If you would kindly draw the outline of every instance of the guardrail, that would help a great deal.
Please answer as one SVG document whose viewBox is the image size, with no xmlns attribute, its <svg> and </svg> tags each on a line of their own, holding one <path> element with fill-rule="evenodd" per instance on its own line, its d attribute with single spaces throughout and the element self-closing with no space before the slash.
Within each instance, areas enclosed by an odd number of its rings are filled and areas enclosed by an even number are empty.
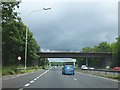
<svg viewBox="0 0 120 90">
<path fill-rule="evenodd" d="M 104 75 L 109 75 L 116 76 L 120 75 L 120 71 L 111 70 L 101 69 L 91 69 L 83 70 L 79 68 L 74 68 L 77 70 L 82 70 L 80 71 L 91 73 Z"/>
</svg>

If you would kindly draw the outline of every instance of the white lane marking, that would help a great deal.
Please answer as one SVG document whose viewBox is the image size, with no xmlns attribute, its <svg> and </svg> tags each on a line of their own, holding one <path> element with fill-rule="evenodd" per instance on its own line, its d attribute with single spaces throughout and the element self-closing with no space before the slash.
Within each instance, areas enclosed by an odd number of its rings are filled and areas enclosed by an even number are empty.
<svg viewBox="0 0 120 90">
<path fill-rule="evenodd" d="M 31 82 L 24 85 L 25 87 L 28 87 L 31 84 L 35 82 L 35 80 L 36 80 L 48 72 L 49 70 L 46 71 L 34 79 L 34 80 L 30 81 Z M 17 75 L 16 77 L 25 75 L 25 74 L 22 74 L 22 75 Z M 20 88 L 18 90 L 23 90 L 24 88 Z M 6 78 L 6 79 L 10 79 L 10 78 Z M 27 75 L 27 74 L 26 74 Z M 12 78 L 13 78 L 13 77 Z"/>
<path fill-rule="evenodd" d="M 38 80 L 36 79 L 35 77 L 34 81 Z"/>
<path fill-rule="evenodd" d="M 46 71 L 37 77 L 33 79 L 35 80 L 30 81 L 29 83 L 24 85 L 26 87 L 27 87 L 34 82 L 39 78 L 48 72 L 50 70 L 48 70 Z"/>
<path fill-rule="evenodd" d="M 36 77 L 37 80 L 39 77 Z"/>
<path fill-rule="evenodd" d="M 76 78 L 72 78 L 76 81 L 78 80 Z"/>
<path fill-rule="evenodd" d="M 27 83 L 29 84 L 27 84 L 23 86 L 27 87 L 31 84 Z"/>
<path fill-rule="evenodd" d="M 95 77 L 101 78 L 107 80 L 115 81 L 116 82 L 120 82 L 117 80 L 111 79 L 99 76 L 88 74 L 87 74 L 80 72 L 75 72 L 77 73 L 90 76 Z"/>
<path fill-rule="evenodd" d="M 33 80 L 29 82 L 31 83 L 35 82 L 33 81 Z"/>
</svg>

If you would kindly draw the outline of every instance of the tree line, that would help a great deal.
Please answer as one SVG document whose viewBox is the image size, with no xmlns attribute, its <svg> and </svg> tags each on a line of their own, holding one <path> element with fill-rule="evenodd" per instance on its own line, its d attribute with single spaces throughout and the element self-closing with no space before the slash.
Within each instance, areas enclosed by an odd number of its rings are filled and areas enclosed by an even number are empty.
<svg viewBox="0 0 120 90">
<path fill-rule="evenodd" d="M 107 60 L 104 58 L 76 58 L 78 66 L 80 67 L 81 65 L 86 64 L 86 59 L 88 63 L 89 68 L 90 67 L 93 66 L 91 67 L 101 68 L 105 68 L 107 65 L 111 67 L 112 68 L 113 67 L 120 66 L 119 59 L 120 61 L 120 37 L 119 35 L 116 39 L 116 41 L 112 43 L 104 42 L 100 42 L 99 45 L 97 45 L 93 47 L 86 47 L 82 48 L 82 50 L 80 51 L 88 53 L 86 52 L 95 52 L 93 53 L 98 52 L 107 52 L 105 53 L 109 52 L 112 53 L 112 58 L 109 58 L 109 60 Z"/>
<path fill-rule="evenodd" d="M 16 66 L 19 65 L 19 62 L 17 58 L 19 55 L 22 58 L 20 62 L 22 66 L 23 64 L 24 66 L 25 60 L 24 61 L 25 56 L 25 49 L 26 31 L 27 27 L 22 21 L 21 16 L 20 18 L 18 11 L 17 13 L 16 8 L 20 8 L 19 7 L 20 2 L 16 1 L 17 2 L 1 2 L 0 5 L 2 9 L 2 22 L 1 20 L 2 26 L 2 64 L 3 66 L 16 65 Z M 28 51 L 27 56 L 27 66 L 40 65 L 38 66 L 44 65 L 44 59 L 41 59 L 39 55 L 36 53 L 40 52 L 40 47 L 37 42 L 33 36 L 33 34 L 29 29 L 28 32 L 28 48 L 27 53 Z M 46 62 L 48 62 L 47 58 L 46 60 L 45 58 Z"/>
</svg>

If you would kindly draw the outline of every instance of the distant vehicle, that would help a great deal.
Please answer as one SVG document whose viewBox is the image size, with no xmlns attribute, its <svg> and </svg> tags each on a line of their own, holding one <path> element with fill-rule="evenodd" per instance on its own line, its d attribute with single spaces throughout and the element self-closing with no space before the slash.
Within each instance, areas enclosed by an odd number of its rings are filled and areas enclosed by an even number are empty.
<svg viewBox="0 0 120 90">
<path fill-rule="evenodd" d="M 116 67 L 112 68 L 112 70 L 119 71 L 120 71 L 120 67 Z"/>
<path fill-rule="evenodd" d="M 94 67 L 89 67 L 88 69 L 92 70 L 96 69 Z"/>
<path fill-rule="evenodd" d="M 64 65 L 62 69 L 62 74 L 66 75 L 64 74 L 70 74 L 74 75 L 74 65 Z"/>
<path fill-rule="evenodd" d="M 88 67 L 86 65 L 82 65 L 81 68 L 83 70 L 88 70 Z"/>
</svg>

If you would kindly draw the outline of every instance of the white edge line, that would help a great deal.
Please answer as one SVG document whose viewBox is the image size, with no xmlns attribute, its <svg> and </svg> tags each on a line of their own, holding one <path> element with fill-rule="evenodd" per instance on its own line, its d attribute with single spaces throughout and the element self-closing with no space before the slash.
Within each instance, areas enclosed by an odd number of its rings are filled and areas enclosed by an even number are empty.
<svg viewBox="0 0 120 90">
<path fill-rule="evenodd" d="M 99 76 L 88 74 L 80 72 L 77 72 L 77 73 L 86 75 L 90 76 L 97 77 L 104 79 L 113 81 L 118 82 L 119 82 L 119 81 L 112 79 L 107 78 Z"/>
</svg>

